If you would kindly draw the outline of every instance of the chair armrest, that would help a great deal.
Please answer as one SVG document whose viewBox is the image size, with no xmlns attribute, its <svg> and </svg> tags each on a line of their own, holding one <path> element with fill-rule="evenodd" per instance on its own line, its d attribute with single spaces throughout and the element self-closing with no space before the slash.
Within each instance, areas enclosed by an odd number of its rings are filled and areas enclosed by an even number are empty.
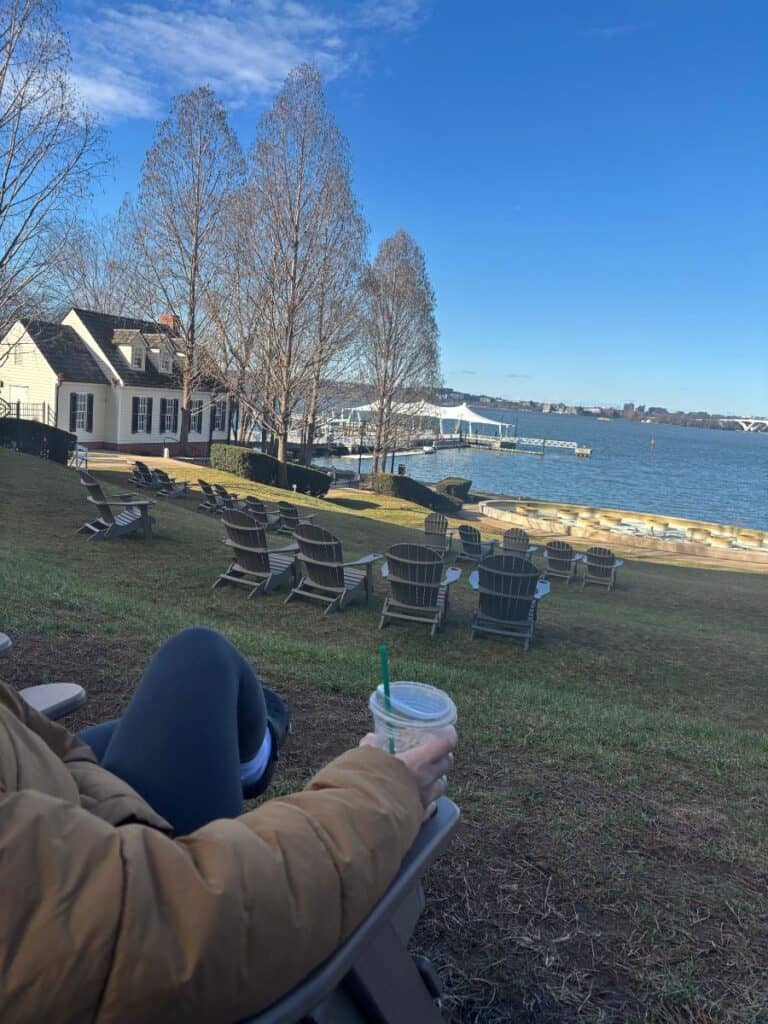
<svg viewBox="0 0 768 1024">
<path fill-rule="evenodd" d="M 373 553 L 350 562 L 344 562 L 342 566 L 349 567 L 373 563 L 380 560 L 384 555 Z"/>
<path fill-rule="evenodd" d="M 154 506 L 157 502 L 147 499 L 117 500 L 111 497 L 107 499 L 107 504 L 111 505 L 127 507 L 133 507 Z"/>
<path fill-rule="evenodd" d="M 383 578 L 387 578 L 389 574 L 388 562 L 385 560 L 380 568 L 381 575 Z"/>
<path fill-rule="evenodd" d="M 269 553 L 283 553 L 287 552 L 294 553 L 299 551 L 299 545 L 296 543 L 284 546 L 275 548 L 269 548 Z"/>
<path fill-rule="evenodd" d="M 435 860 L 444 852 L 459 826 L 460 811 L 452 801 L 443 797 L 438 800 L 436 813 L 425 822 L 410 849 L 404 858 L 399 871 L 386 893 L 342 946 L 296 987 L 271 1006 L 253 1017 L 242 1020 L 239 1024 L 293 1024 L 307 1015 L 307 1007 L 319 1005 L 349 972 L 360 953 L 387 924 L 403 902 L 415 888 Z"/>
<path fill-rule="evenodd" d="M 537 585 L 534 597 L 535 600 L 541 600 L 550 594 L 551 586 L 550 581 L 540 580 Z"/>
<path fill-rule="evenodd" d="M 623 560 L 618 559 L 616 560 L 615 560 L 613 568 L 616 569 L 620 567 L 624 564 Z"/>
<path fill-rule="evenodd" d="M 468 580 L 473 590 L 479 590 L 479 571 L 476 569 L 469 574 Z"/>
<path fill-rule="evenodd" d="M 441 581 L 441 585 L 449 586 L 456 582 L 460 577 L 462 573 L 461 568 L 453 567 L 447 570 L 444 579 Z"/>
<path fill-rule="evenodd" d="M 134 492 L 127 492 L 125 493 L 105 495 L 107 502 L 126 502 L 132 499 L 136 499 L 140 500 L 138 495 Z"/>
<path fill-rule="evenodd" d="M 538 546 L 534 545 L 529 545 L 527 554 L 529 558 L 532 554 L 533 554 L 539 550 Z"/>
<path fill-rule="evenodd" d="M 586 555 L 583 553 L 574 553 L 574 562 L 586 562 Z"/>
</svg>

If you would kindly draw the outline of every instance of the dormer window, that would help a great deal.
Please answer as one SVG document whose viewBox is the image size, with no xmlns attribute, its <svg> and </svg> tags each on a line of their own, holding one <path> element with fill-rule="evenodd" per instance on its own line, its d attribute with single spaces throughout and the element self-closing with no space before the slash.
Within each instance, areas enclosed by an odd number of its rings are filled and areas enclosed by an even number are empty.
<svg viewBox="0 0 768 1024">
<path fill-rule="evenodd" d="M 136 344 L 132 349 L 131 356 L 131 366 L 133 369 L 144 370 L 144 349 Z"/>
<path fill-rule="evenodd" d="M 172 357 L 170 351 L 166 348 L 161 350 L 160 359 L 160 370 L 164 373 L 170 373 L 172 369 Z"/>
</svg>

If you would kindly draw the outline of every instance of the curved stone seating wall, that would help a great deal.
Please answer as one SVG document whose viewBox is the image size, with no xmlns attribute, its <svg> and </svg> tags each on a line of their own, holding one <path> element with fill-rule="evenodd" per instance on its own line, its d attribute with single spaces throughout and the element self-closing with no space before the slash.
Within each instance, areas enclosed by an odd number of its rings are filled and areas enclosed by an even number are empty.
<svg viewBox="0 0 768 1024">
<path fill-rule="evenodd" d="M 623 547 L 691 555 L 722 561 L 727 552 L 727 561 L 765 565 L 768 569 L 768 532 L 724 524 L 711 523 L 655 514 L 512 498 L 483 500 L 479 504 L 480 513 L 490 518 L 516 526 L 521 526 L 530 533 L 597 541 L 607 544 L 620 541 Z"/>
</svg>

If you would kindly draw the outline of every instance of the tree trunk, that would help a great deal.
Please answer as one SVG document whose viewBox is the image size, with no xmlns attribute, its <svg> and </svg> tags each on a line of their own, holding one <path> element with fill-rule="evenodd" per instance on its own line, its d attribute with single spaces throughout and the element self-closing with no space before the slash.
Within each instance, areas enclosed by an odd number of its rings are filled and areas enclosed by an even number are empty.
<svg viewBox="0 0 768 1024">
<path fill-rule="evenodd" d="M 304 465 L 311 466 L 316 428 L 318 407 L 319 403 L 319 385 L 317 379 L 313 379 L 307 414 L 306 429 L 306 436 L 303 457 Z"/>
<path fill-rule="evenodd" d="M 188 373 L 184 373 L 182 383 L 181 413 L 180 418 L 179 445 L 179 454 L 183 455 L 187 455 L 190 421 L 190 412 L 192 388 L 190 378 Z M 213 409 L 210 414 L 213 415 Z"/>
</svg>

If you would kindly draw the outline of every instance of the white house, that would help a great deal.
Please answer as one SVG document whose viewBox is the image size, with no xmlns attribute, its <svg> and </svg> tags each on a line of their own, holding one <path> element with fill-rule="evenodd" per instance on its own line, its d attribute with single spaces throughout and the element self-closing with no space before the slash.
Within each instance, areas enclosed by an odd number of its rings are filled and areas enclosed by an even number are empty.
<svg viewBox="0 0 768 1024">
<path fill-rule="evenodd" d="M 59 324 L 33 319 L 18 320 L 0 343 L 0 398 L 14 409 L 19 402 L 22 416 L 39 419 L 75 434 L 79 443 L 93 449 L 124 450 L 140 454 L 160 454 L 165 446 L 173 452 L 178 449 L 181 397 L 179 368 L 184 362 L 170 316 L 158 323 L 73 308 Z M 226 440 L 229 434 L 229 401 L 211 386 L 192 395 L 189 454 L 206 455 L 210 441 Z"/>
</svg>

